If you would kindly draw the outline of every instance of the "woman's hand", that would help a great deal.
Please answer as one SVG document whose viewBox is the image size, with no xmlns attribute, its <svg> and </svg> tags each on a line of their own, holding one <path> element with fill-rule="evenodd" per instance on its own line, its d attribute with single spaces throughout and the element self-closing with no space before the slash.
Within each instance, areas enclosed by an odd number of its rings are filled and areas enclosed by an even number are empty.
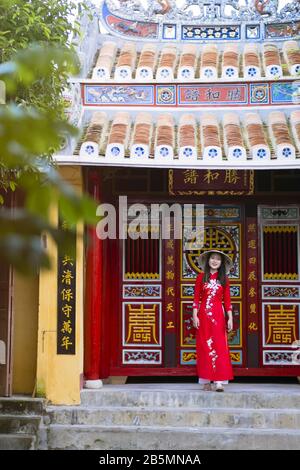
<svg viewBox="0 0 300 470">
<path fill-rule="evenodd" d="M 198 316 L 193 314 L 193 324 L 196 329 L 198 329 L 200 325 L 200 321 L 198 317 Z"/>
<path fill-rule="evenodd" d="M 227 324 L 227 331 L 230 332 L 232 331 L 233 327 L 233 321 L 232 317 L 229 317 Z"/>
</svg>

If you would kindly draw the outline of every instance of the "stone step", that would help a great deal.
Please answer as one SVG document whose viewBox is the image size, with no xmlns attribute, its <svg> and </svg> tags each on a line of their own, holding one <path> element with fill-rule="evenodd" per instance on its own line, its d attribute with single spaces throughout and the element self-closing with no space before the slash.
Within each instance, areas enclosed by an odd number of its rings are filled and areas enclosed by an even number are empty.
<svg viewBox="0 0 300 470">
<path fill-rule="evenodd" d="M 0 434 L 0 450 L 34 450 L 35 448 L 36 437 L 31 435 L 25 434 Z"/>
<path fill-rule="evenodd" d="M 0 434 L 19 433 L 32 434 L 36 434 L 41 420 L 41 417 L 30 415 L 12 415 L 7 414 L 0 416 Z"/>
<path fill-rule="evenodd" d="M 7 414 L 32 414 L 41 415 L 43 412 L 43 406 L 45 402 L 45 399 L 14 396 L 12 397 L 0 397 L 0 415 Z"/>
<path fill-rule="evenodd" d="M 156 387 L 138 387 L 132 388 L 126 385 L 122 386 L 105 386 L 99 390 L 83 390 L 81 393 L 81 404 L 85 406 L 99 406 L 103 407 L 112 406 L 151 407 L 160 407 L 181 408 L 185 407 L 192 408 L 225 408 L 278 409 L 300 409 L 300 389 L 298 384 L 277 387 L 273 385 L 272 387 L 265 387 L 258 385 L 252 390 L 245 387 L 233 384 L 227 385 L 225 393 L 207 392 L 202 391 L 197 384 L 186 384 L 175 387 L 161 387 L 165 384 L 159 384 L 159 389 L 156 383 Z"/>
<path fill-rule="evenodd" d="M 128 426 L 165 426 L 180 427 L 184 426 L 193 427 L 225 427 L 236 428 L 240 427 L 247 428 L 264 429 L 271 428 L 278 429 L 282 428 L 291 429 L 300 429 L 300 410 L 290 409 L 264 409 L 250 408 L 246 409 L 228 408 L 204 408 L 200 409 L 181 407 L 183 408 L 170 409 L 170 407 L 143 407 L 143 408 L 119 406 L 100 408 L 88 407 L 63 407 L 47 407 L 47 414 L 44 418 L 44 424 L 81 425 L 103 425 L 107 426 L 111 425 Z"/>
<path fill-rule="evenodd" d="M 276 429 L 258 430 L 239 428 L 240 429 L 203 427 L 199 428 L 151 426 L 147 427 L 139 426 L 111 426 L 65 425 L 50 425 L 47 433 L 49 450 L 69 449 L 114 450 L 228 450 L 232 449 L 239 450 L 258 450 L 262 449 L 271 450 L 286 450 L 299 449 L 300 435 L 300 430 L 280 430 Z"/>
</svg>

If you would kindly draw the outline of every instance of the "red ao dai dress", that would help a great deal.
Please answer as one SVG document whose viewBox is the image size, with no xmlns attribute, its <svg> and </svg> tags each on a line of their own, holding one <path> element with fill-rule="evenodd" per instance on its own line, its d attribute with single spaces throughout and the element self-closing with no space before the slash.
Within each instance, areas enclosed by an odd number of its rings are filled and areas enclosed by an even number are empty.
<svg viewBox="0 0 300 470">
<path fill-rule="evenodd" d="M 217 279 L 218 272 L 210 274 L 209 282 L 203 283 L 203 273 L 199 274 L 196 280 L 193 307 L 198 309 L 198 317 L 200 321 L 200 325 L 196 332 L 197 371 L 199 379 L 207 379 L 207 381 L 225 381 L 233 379 L 233 372 L 229 353 L 229 349 L 227 339 L 226 324 L 223 303 L 226 311 L 232 310 L 230 295 L 230 288 L 228 278 L 224 287 Z"/>
</svg>

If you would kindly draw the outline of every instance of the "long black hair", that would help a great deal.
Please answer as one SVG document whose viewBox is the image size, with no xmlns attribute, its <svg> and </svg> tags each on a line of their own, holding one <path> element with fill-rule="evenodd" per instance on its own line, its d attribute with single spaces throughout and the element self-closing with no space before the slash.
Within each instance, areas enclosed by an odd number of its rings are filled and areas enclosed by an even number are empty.
<svg viewBox="0 0 300 470">
<path fill-rule="evenodd" d="M 226 274 L 225 259 L 223 255 L 224 254 L 218 253 L 221 257 L 221 264 L 218 270 L 218 275 L 217 279 L 223 287 L 226 283 L 227 279 Z M 206 258 L 206 260 L 204 270 L 203 283 L 208 282 L 209 282 L 210 272 L 209 260 L 212 255 L 214 252 L 212 251 Z"/>
</svg>

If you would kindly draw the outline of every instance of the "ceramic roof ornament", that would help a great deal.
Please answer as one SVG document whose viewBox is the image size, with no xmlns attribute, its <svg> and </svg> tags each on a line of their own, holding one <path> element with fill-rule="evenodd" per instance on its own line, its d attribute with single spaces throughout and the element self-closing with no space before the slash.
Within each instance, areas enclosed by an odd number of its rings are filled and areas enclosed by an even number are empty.
<svg viewBox="0 0 300 470">
<path fill-rule="evenodd" d="M 219 250 L 215 249 L 211 249 L 202 253 L 199 257 L 199 262 L 198 262 L 200 269 L 204 271 L 205 266 L 208 258 L 212 253 L 217 253 L 221 254 L 224 260 L 225 264 L 226 275 L 227 273 L 228 275 L 233 266 L 233 262 L 229 256 L 225 253 Z"/>
</svg>

